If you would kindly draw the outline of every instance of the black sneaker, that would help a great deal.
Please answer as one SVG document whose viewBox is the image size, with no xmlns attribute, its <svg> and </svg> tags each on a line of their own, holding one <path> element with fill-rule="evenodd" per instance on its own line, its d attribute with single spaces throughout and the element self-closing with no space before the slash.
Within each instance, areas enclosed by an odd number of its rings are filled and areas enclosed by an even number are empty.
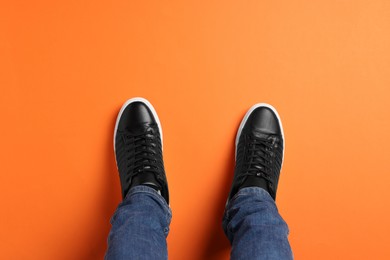
<svg viewBox="0 0 390 260">
<path fill-rule="evenodd" d="M 241 188 L 255 186 L 265 189 L 272 197 L 275 200 L 280 172 L 282 166 L 284 150 L 284 139 L 283 130 L 279 116 L 275 109 L 270 105 L 261 103 L 253 106 L 246 114 L 241 123 L 236 136 L 236 163 L 233 183 L 231 189 L 228 200 L 229 201 Z"/>
<path fill-rule="evenodd" d="M 114 135 L 114 148 L 117 167 L 119 172 L 123 199 L 131 188 L 137 185 L 147 185 L 157 190 L 165 199 L 169 205 L 169 192 L 164 167 L 162 152 L 162 132 L 160 122 L 156 112 L 151 104 L 146 100 L 142 98 L 132 98 L 123 105 L 117 117 Z"/>
</svg>

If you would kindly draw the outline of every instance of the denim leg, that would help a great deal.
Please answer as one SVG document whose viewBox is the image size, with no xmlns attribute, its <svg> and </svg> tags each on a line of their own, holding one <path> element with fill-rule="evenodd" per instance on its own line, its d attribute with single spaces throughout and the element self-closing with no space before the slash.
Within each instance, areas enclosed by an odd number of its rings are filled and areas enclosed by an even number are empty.
<svg viewBox="0 0 390 260">
<path fill-rule="evenodd" d="M 279 214 L 275 203 L 271 196 L 264 189 L 257 187 L 248 187 L 240 190 L 231 200 L 226 207 L 223 222 L 223 228 L 232 246 L 231 259 L 275 259 L 279 260 L 283 259 L 293 259 L 292 251 L 288 239 L 288 226 Z"/>
<path fill-rule="evenodd" d="M 108 248 L 104 259 L 167 259 L 167 249 L 166 238 L 169 232 L 169 227 L 172 215 L 169 207 L 162 196 L 158 194 L 155 190 L 147 186 L 140 185 L 132 188 L 127 195 L 123 202 L 120 203 L 116 211 L 111 219 L 111 223 L 112 227 L 108 237 Z"/>
</svg>

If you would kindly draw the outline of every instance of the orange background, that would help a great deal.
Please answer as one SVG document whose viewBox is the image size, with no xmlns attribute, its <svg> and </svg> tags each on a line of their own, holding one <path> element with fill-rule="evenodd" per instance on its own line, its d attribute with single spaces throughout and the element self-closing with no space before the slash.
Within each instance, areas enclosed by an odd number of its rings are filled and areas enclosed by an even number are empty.
<svg viewBox="0 0 390 260">
<path fill-rule="evenodd" d="M 0 238 L 1 259 L 101 259 L 105 251 L 110 218 L 120 200 L 120 185 L 113 154 L 112 137 L 116 115 L 124 101 L 135 96 L 143 96 L 150 100 L 157 110 L 163 126 L 165 164 L 170 187 L 173 218 L 168 243 L 169 259 L 229 259 L 229 245 L 221 229 L 222 212 L 233 174 L 234 138 L 239 122 L 249 107 L 258 102 L 267 102 L 275 106 L 282 117 L 286 138 L 286 151 L 277 200 L 280 212 L 290 226 L 290 240 L 296 259 L 390 259 L 390 168 L 389 164 L 390 128 L 390 2 L 386 0 L 213 1 L 4 1 L 0 1 L 0 108 L 1 114 L 0 195 L 1 199 Z"/>
</svg>

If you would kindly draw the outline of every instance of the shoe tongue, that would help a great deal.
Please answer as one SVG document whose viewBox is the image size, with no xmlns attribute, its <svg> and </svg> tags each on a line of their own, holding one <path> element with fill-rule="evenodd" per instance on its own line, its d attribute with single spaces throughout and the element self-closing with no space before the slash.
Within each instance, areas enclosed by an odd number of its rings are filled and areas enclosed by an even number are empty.
<svg viewBox="0 0 390 260">
<path fill-rule="evenodd" d="M 134 183 L 131 185 L 143 185 L 145 184 L 149 185 L 154 186 L 158 189 L 161 189 L 161 187 L 154 173 L 149 171 L 148 172 L 148 167 L 150 170 L 150 166 L 145 166 L 144 169 L 144 171 L 134 176 L 132 182 Z"/>
</svg>

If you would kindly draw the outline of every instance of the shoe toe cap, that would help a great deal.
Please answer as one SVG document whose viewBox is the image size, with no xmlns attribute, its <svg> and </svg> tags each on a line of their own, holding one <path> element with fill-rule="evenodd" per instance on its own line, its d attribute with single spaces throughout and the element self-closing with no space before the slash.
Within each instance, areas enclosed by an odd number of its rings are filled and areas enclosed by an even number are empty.
<svg viewBox="0 0 390 260">
<path fill-rule="evenodd" d="M 150 124 L 154 124 L 156 123 L 156 119 L 154 117 L 152 112 L 148 106 L 144 103 L 140 101 L 136 101 L 129 104 L 124 110 L 121 116 L 121 118 L 119 122 L 118 129 L 123 129 L 128 128 L 133 126 L 136 127 L 141 125 Z"/>
<path fill-rule="evenodd" d="M 282 135 L 282 131 L 281 124 L 279 120 L 278 115 L 274 112 L 272 108 L 264 106 L 260 106 L 253 110 L 247 121 L 246 126 L 250 129 L 263 133 L 269 134 L 273 134 Z"/>
</svg>

